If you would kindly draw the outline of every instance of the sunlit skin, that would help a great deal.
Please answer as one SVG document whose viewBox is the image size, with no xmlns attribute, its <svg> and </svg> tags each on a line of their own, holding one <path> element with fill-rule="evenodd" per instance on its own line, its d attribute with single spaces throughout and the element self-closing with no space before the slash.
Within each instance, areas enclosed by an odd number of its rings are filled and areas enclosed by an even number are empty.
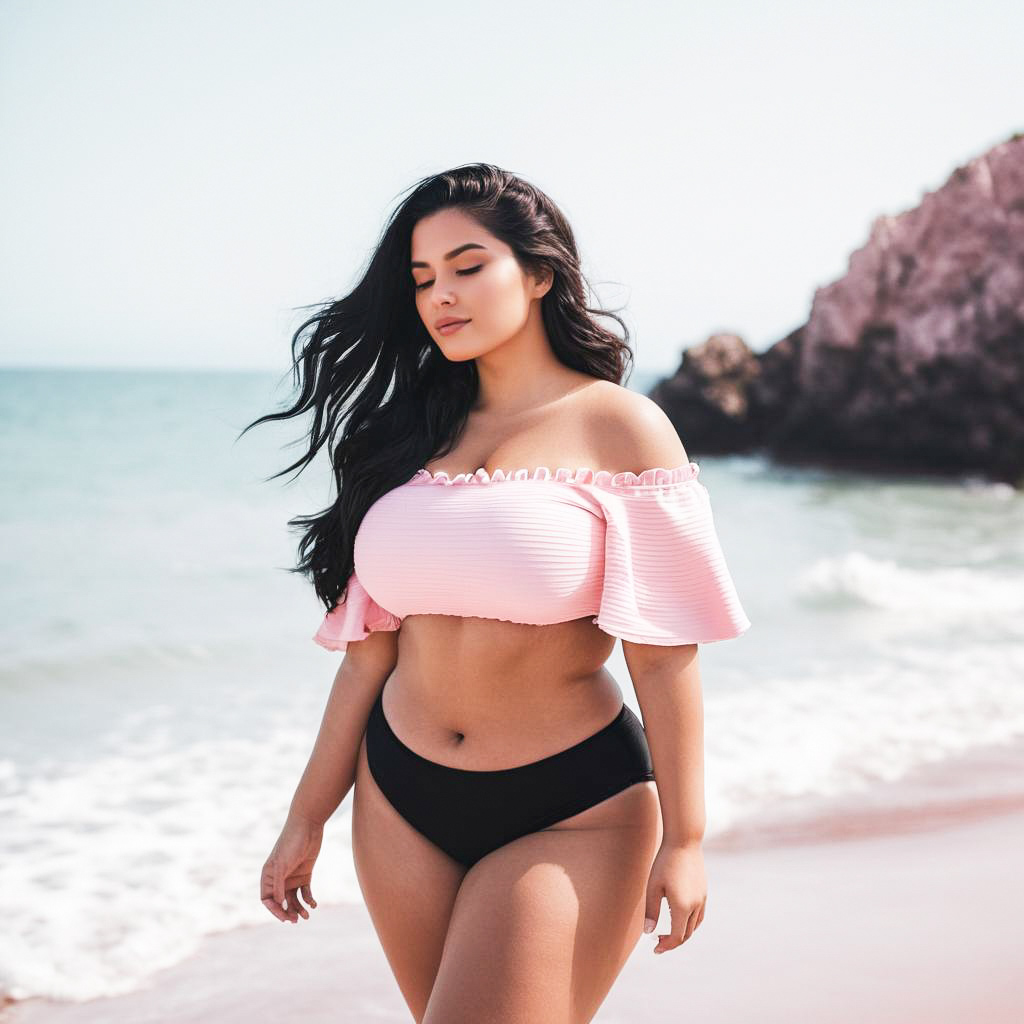
<svg viewBox="0 0 1024 1024">
<path fill-rule="evenodd" d="M 509 246 L 484 229 L 476 220 L 460 210 L 446 209 L 419 220 L 412 233 L 411 264 L 416 306 L 425 327 L 448 360 L 459 362 L 475 359 L 480 378 L 477 411 L 506 415 L 535 408 L 546 399 L 563 394 L 571 373 L 552 353 L 541 315 L 541 300 L 553 283 L 549 272 L 540 280 L 523 271 Z M 471 320 L 453 335 L 445 336 L 434 325 L 446 315 Z M 463 250 L 449 260 L 444 257 L 458 249 Z"/>
<path fill-rule="evenodd" d="M 481 1008 L 505 1018 L 559 1023 L 591 1019 L 641 936 L 645 917 L 658 920 L 663 900 L 670 906 L 671 932 L 658 934 L 657 953 L 680 947 L 702 921 L 707 887 L 703 861 L 703 715 L 696 644 L 671 648 L 621 642 L 642 710 L 660 782 L 638 782 L 580 812 L 498 847 L 468 871 L 410 826 L 381 793 L 368 767 L 363 724 L 379 691 L 388 723 L 406 745 L 433 762 L 464 770 L 499 770 L 535 761 L 581 741 L 609 723 L 624 703 L 621 687 L 605 664 L 616 641 L 586 617 L 543 625 L 439 614 L 409 614 L 398 631 L 375 631 L 345 652 L 321 732 L 323 751 L 307 770 L 281 839 L 263 872 L 264 904 L 282 921 L 309 917 L 296 893 L 311 903 L 310 876 L 326 820 L 352 785 L 352 851 L 360 887 L 393 972 L 417 1024 L 481 1020 Z M 526 273 L 509 247 L 462 210 L 446 209 L 419 220 L 411 234 L 409 267 L 418 315 L 439 351 L 453 364 L 474 360 L 480 378 L 477 399 L 455 444 L 425 464 L 428 472 L 580 467 L 617 471 L 685 465 L 689 460 L 672 423 L 645 398 L 562 362 L 553 353 L 542 315 L 542 301 L 555 282 L 550 272 Z M 446 316 L 470 321 L 446 336 L 435 324 Z"/>
</svg>

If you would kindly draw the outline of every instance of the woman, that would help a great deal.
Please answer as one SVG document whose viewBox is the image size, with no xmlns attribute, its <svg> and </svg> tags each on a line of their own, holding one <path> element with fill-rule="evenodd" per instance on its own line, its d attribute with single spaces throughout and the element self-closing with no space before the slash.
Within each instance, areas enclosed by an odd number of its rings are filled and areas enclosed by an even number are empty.
<svg viewBox="0 0 1024 1024">
<path fill-rule="evenodd" d="M 309 884 L 324 825 L 353 785 L 352 848 L 360 889 L 398 984 L 416 1022 L 590 1021 L 640 937 L 668 901 L 672 932 L 660 935 L 655 953 L 679 947 L 701 922 L 707 893 L 701 843 L 704 829 L 702 700 L 697 645 L 740 635 L 748 627 L 715 534 L 707 492 L 667 416 L 651 401 L 620 386 L 630 357 L 627 330 L 618 317 L 586 306 L 580 263 L 571 227 L 545 193 L 492 164 L 462 166 L 419 182 L 390 220 L 371 261 L 352 292 L 302 324 L 293 341 L 295 377 L 302 382 L 295 405 L 255 423 L 313 412 L 309 451 L 281 473 L 304 466 L 329 442 L 338 499 L 319 515 L 293 520 L 306 528 L 296 569 L 309 575 L 328 612 L 314 640 L 344 653 L 310 759 L 274 850 L 262 868 L 261 900 L 279 921 L 305 919 L 316 904 Z M 604 664 L 619 637 L 643 715 L 643 727 Z M 627 340 L 599 326 L 593 314 L 613 316 Z"/>
</svg>

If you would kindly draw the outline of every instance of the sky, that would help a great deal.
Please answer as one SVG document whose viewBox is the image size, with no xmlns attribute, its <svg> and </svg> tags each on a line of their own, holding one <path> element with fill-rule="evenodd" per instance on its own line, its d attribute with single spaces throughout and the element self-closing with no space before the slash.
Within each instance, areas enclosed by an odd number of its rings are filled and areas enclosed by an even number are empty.
<svg viewBox="0 0 1024 1024">
<path fill-rule="evenodd" d="M 572 224 L 595 303 L 617 310 L 630 328 L 638 371 L 672 372 L 685 349 L 718 331 L 733 331 L 760 352 L 806 320 L 815 290 L 843 275 L 851 253 L 866 242 L 874 218 L 913 207 L 957 167 L 1024 128 L 1024 4 L 992 0 L 820 2 L 608 3 L 314 2 L 0 0 L 0 365 L 287 370 L 292 333 L 308 314 L 302 308 L 349 292 L 402 192 L 423 176 L 480 159 L 522 174 L 554 199 Z"/>
</svg>

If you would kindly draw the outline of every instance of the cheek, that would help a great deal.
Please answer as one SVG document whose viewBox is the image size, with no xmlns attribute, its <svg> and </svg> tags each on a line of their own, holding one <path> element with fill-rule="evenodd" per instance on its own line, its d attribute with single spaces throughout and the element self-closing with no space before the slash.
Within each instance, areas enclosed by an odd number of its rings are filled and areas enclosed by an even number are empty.
<svg viewBox="0 0 1024 1024">
<path fill-rule="evenodd" d="M 518 322 L 528 313 L 528 305 L 523 288 L 521 276 L 516 267 L 503 263 L 494 266 L 467 280 L 473 281 L 472 289 L 465 292 L 467 306 L 472 310 L 475 318 L 486 319 L 492 323 Z"/>
</svg>

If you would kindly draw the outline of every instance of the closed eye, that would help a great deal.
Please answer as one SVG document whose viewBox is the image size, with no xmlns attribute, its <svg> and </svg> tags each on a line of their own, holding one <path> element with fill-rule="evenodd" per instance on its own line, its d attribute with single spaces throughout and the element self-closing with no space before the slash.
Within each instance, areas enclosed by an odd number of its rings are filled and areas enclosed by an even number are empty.
<svg viewBox="0 0 1024 1024">
<path fill-rule="evenodd" d="M 464 270 L 456 271 L 456 275 L 468 275 L 473 274 L 482 269 L 483 265 L 478 265 L 478 266 Z M 433 283 L 432 281 L 428 281 L 414 286 L 414 290 L 419 291 Z"/>
</svg>

